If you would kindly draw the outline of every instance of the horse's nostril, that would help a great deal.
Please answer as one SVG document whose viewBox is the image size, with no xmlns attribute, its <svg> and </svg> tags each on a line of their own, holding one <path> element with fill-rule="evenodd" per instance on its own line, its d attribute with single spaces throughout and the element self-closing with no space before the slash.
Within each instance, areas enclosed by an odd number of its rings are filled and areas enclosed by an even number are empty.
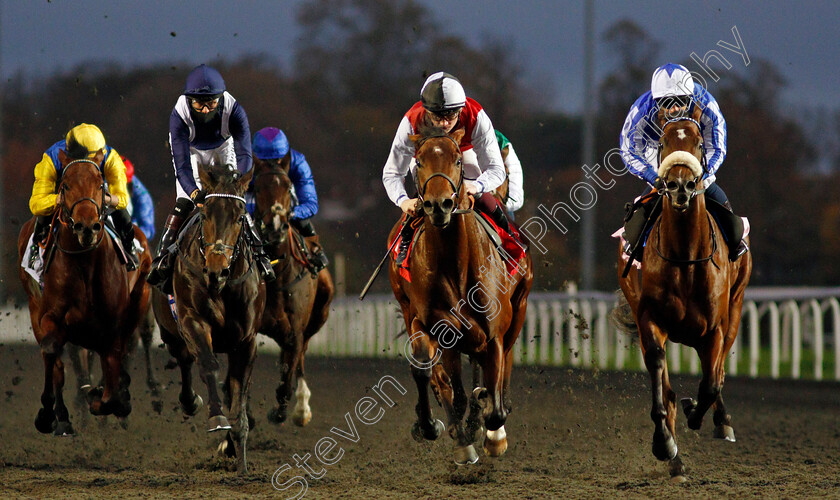
<svg viewBox="0 0 840 500">
<path fill-rule="evenodd" d="M 99 232 L 101 229 L 101 224 L 98 222 L 93 224 L 92 229 L 95 232 Z"/>
<path fill-rule="evenodd" d="M 454 207 L 454 200 L 450 199 L 445 199 L 441 204 L 442 209 L 447 212 L 452 210 Z"/>
<path fill-rule="evenodd" d="M 81 223 L 77 222 L 78 223 L 74 223 L 73 227 L 73 231 L 79 233 L 77 232 L 81 232 L 83 230 L 83 226 Z"/>
<path fill-rule="evenodd" d="M 229 269 L 225 268 L 220 273 L 220 278 L 225 279 L 229 276 L 230 272 Z"/>
<path fill-rule="evenodd" d="M 431 201 L 425 200 L 423 203 L 423 205 L 424 209 L 431 210 L 433 207 L 433 205 Z"/>
</svg>

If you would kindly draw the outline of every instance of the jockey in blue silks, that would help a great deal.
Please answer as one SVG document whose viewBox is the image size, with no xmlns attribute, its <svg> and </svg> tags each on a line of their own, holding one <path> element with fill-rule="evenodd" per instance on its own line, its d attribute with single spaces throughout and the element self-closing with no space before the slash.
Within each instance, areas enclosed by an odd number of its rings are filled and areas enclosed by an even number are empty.
<svg viewBox="0 0 840 500">
<path fill-rule="evenodd" d="M 316 273 L 328 265 L 328 260 L 319 242 L 319 238 L 310 220 L 318 211 L 319 205 L 313 176 L 310 167 L 303 154 L 290 148 L 289 141 L 282 130 L 272 127 L 262 129 L 255 134 L 252 144 L 253 155 L 257 159 L 284 166 L 288 161 L 288 174 L 293 186 L 292 198 L 293 206 L 290 222 L 300 233 L 305 239 L 313 255 L 310 262 Z M 252 180 L 246 207 L 252 215 L 254 210 L 253 197 L 253 186 L 254 180 Z"/>
<path fill-rule="evenodd" d="M 707 204 L 720 224 L 730 248 L 730 259 L 734 260 L 748 249 L 742 239 L 744 227 L 741 219 L 733 214 L 731 205 L 725 193 L 716 182 L 716 174 L 725 158 L 727 134 L 726 123 L 716 100 L 704 87 L 694 81 L 689 71 L 682 65 L 669 63 L 657 68 L 652 77 L 651 89 L 636 100 L 626 118 L 620 136 L 620 147 L 622 158 L 629 172 L 649 183 L 642 195 L 646 195 L 656 188 L 661 191 L 661 179 L 657 176 L 659 139 L 661 134 L 658 119 L 659 110 L 664 108 L 668 117 L 690 117 L 696 107 L 701 110 L 699 122 L 705 152 L 703 182 Z M 643 230 L 648 219 L 652 214 L 653 202 L 641 205 L 635 204 L 626 219 L 624 240 L 628 243 L 625 249 L 630 253 L 638 247 L 644 237 Z M 720 206 L 724 210 L 715 210 L 715 205 Z"/>
<path fill-rule="evenodd" d="M 174 209 L 165 224 L 158 255 L 152 263 L 152 269 L 147 278 L 150 283 L 163 289 L 168 287 L 174 247 L 179 229 L 196 204 L 202 203 L 206 194 L 201 187 L 198 171 L 198 165 L 212 166 L 220 163 L 224 165 L 235 165 L 239 173 L 244 175 L 252 169 L 251 137 L 248 119 L 244 109 L 226 89 L 224 80 L 218 70 L 202 64 L 192 70 L 187 77 L 184 90 L 178 99 L 170 116 L 170 128 L 169 139 L 175 172 L 177 197 Z M 260 274 L 267 282 L 275 278 L 269 259 L 263 249 L 259 235 L 250 217 L 246 216 L 246 227 Z"/>
<path fill-rule="evenodd" d="M 127 157 L 120 155 L 126 170 L 126 176 L 127 186 L 129 193 L 129 205 L 128 209 L 131 215 L 131 221 L 141 229 L 149 242 L 151 241 L 155 234 L 155 221 L 153 201 L 150 194 L 147 189 L 142 183 L 134 174 L 134 165 Z"/>
</svg>

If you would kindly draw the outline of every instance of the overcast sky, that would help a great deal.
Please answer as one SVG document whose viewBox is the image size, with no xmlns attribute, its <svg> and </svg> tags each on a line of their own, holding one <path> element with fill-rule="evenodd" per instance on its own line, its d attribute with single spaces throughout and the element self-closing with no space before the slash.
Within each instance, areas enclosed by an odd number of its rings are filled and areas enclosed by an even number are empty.
<svg viewBox="0 0 840 500">
<path fill-rule="evenodd" d="M 246 54 L 265 53 L 278 60 L 285 71 L 291 71 L 291 56 L 298 31 L 293 15 L 300 0 L 262 1 L 187 1 L 47 0 L 0 1 L 0 75 L 5 79 L 20 72 L 29 77 L 44 76 L 58 70 L 67 70 L 85 61 L 115 61 L 127 67 L 162 62 L 201 63 L 221 56 L 230 61 Z M 749 71 L 740 55 L 716 45 L 720 41 L 736 44 L 731 29 L 736 26 L 750 61 L 760 58 L 771 60 L 791 84 L 784 96 L 787 104 L 827 105 L 833 109 L 839 108 L 840 55 L 840 1 L 789 2 L 778 0 L 729 2 L 721 0 L 670 1 L 652 0 L 631 2 L 595 0 L 596 64 L 598 76 L 608 72 L 617 62 L 600 41 L 605 28 L 621 18 L 630 18 L 662 42 L 661 62 L 687 60 L 693 51 L 701 57 L 711 50 L 718 50 L 736 70 Z M 526 77 L 553 91 L 553 108 L 575 113 L 582 108 L 583 0 L 569 2 L 550 0 L 424 0 L 444 30 L 462 35 L 475 44 L 489 36 L 510 42 L 526 71 Z M 726 70 L 718 62 L 710 63 L 723 74 Z M 458 68 L 445 68 L 456 73 Z"/>
</svg>

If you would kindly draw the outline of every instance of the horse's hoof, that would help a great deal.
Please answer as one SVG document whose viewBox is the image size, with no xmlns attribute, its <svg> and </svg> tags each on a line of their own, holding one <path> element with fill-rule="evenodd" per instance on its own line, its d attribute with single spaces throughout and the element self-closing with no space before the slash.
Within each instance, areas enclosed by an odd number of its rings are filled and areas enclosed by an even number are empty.
<svg viewBox="0 0 840 500">
<path fill-rule="evenodd" d="M 686 476 L 682 474 L 677 474 L 679 475 L 672 475 L 670 478 L 670 482 L 677 484 L 685 483 L 688 480 Z"/>
<path fill-rule="evenodd" d="M 293 423 L 300 427 L 304 427 L 311 421 L 312 415 L 311 410 L 304 412 L 295 412 L 293 415 Z"/>
<path fill-rule="evenodd" d="M 212 432 L 224 430 L 230 430 L 231 426 L 227 419 L 224 415 L 215 415 L 217 416 L 210 417 L 208 423 L 208 432 Z"/>
<path fill-rule="evenodd" d="M 722 425 L 716 426 L 712 437 L 719 439 L 723 439 L 730 442 L 735 442 L 736 440 L 734 435 L 734 431 L 732 427 L 726 424 Z"/>
<path fill-rule="evenodd" d="M 55 428 L 53 432 L 54 436 L 65 437 L 71 437 L 75 435 L 75 432 L 72 425 L 69 421 L 60 421 L 56 423 Z"/>
<path fill-rule="evenodd" d="M 128 401 L 123 402 L 116 402 L 112 405 L 113 409 L 112 414 L 117 417 L 123 420 L 131 413 L 132 409 L 131 403 Z"/>
<path fill-rule="evenodd" d="M 658 460 L 663 461 L 673 460 L 677 456 L 678 448 L 674 439 L 670 434 L 665 440 L 658 440 L 656 434 L 653 441 L 652 450 L 654 455 Z"/>
<path fill-rule="evenodd" d="M 38 412 L 35 421 L 35 426 L 38 431 L 45 434 L 52 433 L 56 427 L 57 423 L 54 412 L 41 408 Z"/>
<path fill-rule="evenodd" d="M 508 445 L 504 425 L 495 431 L 486 431 L 486 436 L 484 442 L 483 449 L 486 454 L 491 457 L 498 457 L 505 453 Z"/>
<path fill-rule="evenodd" d="M 221 456 L 232 457 L 230 458 L 236 457 L 236 453 L 235 446 L 229 433 L 225 439 L 218 445 L 217 450 L 218 455 Z"/>
<path fill-rule="evenodd" d="M 274 408 L 268 411 L 267 417 L 268 421 L 274 424 L 280 424 L 284 423 L 287 417 L 286 412 L 281 410 L 280 408 Z"/>
<path fill-rule="evenodd" d="M 197 414 L 198 410 L 203 406 L 203 400 L 199 395 L 194 393 L 193 396 L 194 396 L 191 402 L 185 402 L 179 395 L 179 402 L 180 402 L 182 411 L 186 416 L 191 417 Z"/>
<path fill-rule="evenodd" d="M 445 431 L 445 427 L 442 421 L 436 419 L 432 428 L 428 435 L 419 422 L 414 423 L 411 433 L 416 442 L 422 442 L 425 440 L 434 441 Z"/>
<path fill-rule="evenodd" d="M 459 466 L 474 464 L 478 461 L 479 458 L 474 446 L 471 444 L 467 446 L 456 446 L 454 454 L 455 454 L 455 464 Z"/>
<path fill-rule="evenodd" d="M 697 401 L 692 398 L 681 398 L 681 404 L 686 417 L 688 417 L 692 411 L 697 407 Z"/>
<path fill-rule="evenodd" d="M 480 403 L 487 398 L 489 394 L 486 388 L 482 387 L 476 387 L 473 391 L 472 395 L 474 399 Z"/>
</svg>

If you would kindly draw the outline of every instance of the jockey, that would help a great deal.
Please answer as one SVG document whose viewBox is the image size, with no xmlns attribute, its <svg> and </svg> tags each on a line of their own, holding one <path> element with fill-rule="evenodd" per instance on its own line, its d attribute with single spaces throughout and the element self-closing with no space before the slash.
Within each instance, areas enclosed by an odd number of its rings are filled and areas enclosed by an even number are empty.
<svg viewBox="0 0 840 500">
<path fill-rule="evenodd" d="M 620 148 L 623 161 L 630 172 L 648 183 L 642 197 L 660 186 L 661 180 L 653 163 L 658 161 L 658 148 L 661 131 L 658 121 L 659 110 L 664 107 L 668 117 L 690 117 L 695 107 L 699 107 L 702 112 L 699 120 L 705 153 L 703 183 L 708 207 L 714 210 L 714 205 L 719 205 L 726 210 L 715 211 L 730 247 L 729 259 L 734 260 L 748 250 L 743 238 L 743 224 L 740 218 L 733 214 L 731 205 L 725 193 L 716 182 L 716 174 L 726 155 L 726 124 L 717 102 L 709 92 L 693 79 L 689 71 L 682 65 L 669 63 L 657 68 L 652 77 L 651 90 L 639 97 L 633 105 L 624 123 L 620 138 Z M 652 211 L 653 203 L 645 203 L 642 210 L 636 210 L 638 203 L 632 206 L 633 213 L 626 217 L 624 238 L 626 242 L 625 250 L 631 253 L 640 245 L 645 225 Z"/>
<path fill-rule="evenodd" d="M 117 151 L 106 144 L 104 136 L 97 126 L 83 123 L 69 130 L 65 139 L 55 143 L 45 151 L 41 160 L 35 167 L 35 180 L 29 206 L 36 219 L 33 235 L 32 257 L 38 255 L 37 244 L 43 240 L 50 225 L 50 218 L 62 200 L 56 192 L 62 173 L 62 167 L 59 160 L 59 151 L 64 150 L 68 157 L 76 160 L 91 159 L 102 150 L 106 156 L 98 166 L 108 184 L 108 191 L 105 195 L 105 204 L 115 209 L 110 215 L 128 257 L 126 266 L 129 271 L 135 270 L 140 263 L 133 249 L 134 231 L 130 215 L 126 208 L 129 200 L 126 184 L 126 169 Z"/>
<path fill-rule="evenodd" d="M 496 137 L 507 172 L 508 184 L 508 193 L 505 207 L 508 213 L 508 217 L 513 220 L 513 213 L 521 208 L 524 202 L 523 173 L 521 163 L 509 139 L 499 131 L 495 130 Z"/>
<path fill-rule="evenodd" d="M 253 142 L 253 154 L 258 159 L 279 165 L 283 162 L 288 162 L 288 175 L 293 184 L 293 199 L 297 202 L 294 206 L 290 219 L 291 224 L 296 228 L 305 239 L 313 255 L 310 263 L 316 273 L 327 266 L 329 262 L 319 242 L 319 237 L 316 233 L 310 219 L 318 212 L 319 204 L 311 169 L 303 154 L 291 148 L 284 132 L 277 128 L 269 127 L 262 129 L 255 134 Z M 253 179 L 249 191 L 253 192 Z"/>
<path fill-rule="evenodd" d="M 142 230 L 149 242 L 155 235 L 154 216 L 154 208 L 152 199 L 148 191 L 138 178 L 134 176 L 134 167 L 132 162 L 124 156 L 120 156 L 126 168 L 127 187 L 130 194 L 128 210 L 131 214 L 131 220 L 135 224 Z"/>
<path fill-rule="evenodd" d="M 245 174 L 252 169 L 251 139 L 247 116 L 244 109 L 226 89 L 224 80 L 218 70 L 202 64 L 191 71 L 187 77 L 185 87 L 170 116 L 170 130 L 169 139 L 175 172 L 177 197 L 174 209 L 166 221 L 157 256 L 154 260 L 147 281 L 157 287 L 164 287 L 169 279 L 178 231 L 196 204 L 202 203 L 206 194 L 201 188 L 198 173 L 198 165 L 212 165 L 220 161 L 230 165 L 235 164 L 240 174 Z M 274 280 L 274 274 L 258 233 L 250 217 L 246 215 L 248 232 L 261 277 L 268 281 Z"/>
<path fill-rule="evenodd" d="M 414 134 L 424 125 L 439 127 L 449 133 L 457 127 L 466 128 L 460 144 L 466 192 L 475 197 L 475 207 L 490 215 L 499 227 L 510 233 L 510 225 L 503 207 L 490 192 L 504 183 L 505 175 L 503 162 L 490 118 L 478 102 L 465 96 L 464 90 L 458 79 L 448 73 L 438 72 L 428 77 L 421 90 L 421 100 L 413 105 L 405 114 L 400 123 L 383 171 L 382 179 L 389 198 L 408 216 L 415 217 L 418 200 L 407 195 L 403 182 L 414 159 L 415 147 L 409 136 Z M 410 225 L 406 224 L 403 229 L 397 262 L 401 263 L 407 252 L 410 241 Z"/>
</svg>

